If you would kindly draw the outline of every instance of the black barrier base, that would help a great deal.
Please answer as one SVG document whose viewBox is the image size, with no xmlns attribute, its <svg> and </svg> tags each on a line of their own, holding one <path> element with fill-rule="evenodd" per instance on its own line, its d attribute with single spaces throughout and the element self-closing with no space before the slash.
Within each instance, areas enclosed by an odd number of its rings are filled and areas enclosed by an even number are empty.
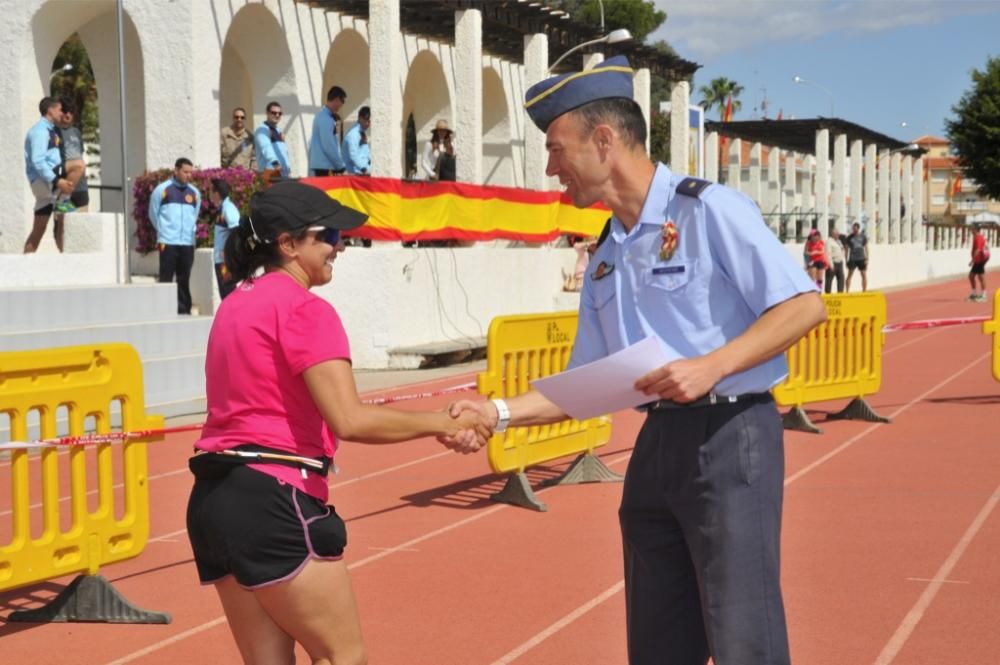
<svg viewBox="0 0 1000 665">
<path fill-rule="evenodd" d="M 540 486 L 544 487 L 571 484 L 609 482 L 621 482 L 625 477 L 612 471 L 595 455 L 588 453 L 583 453 L 577 457 L 568 469 L 561 475 L 555 478 L 544 481 Z"/>
<path fill-rule="evenodd" d="M 859 397 L 854 399 L 841 411 L 833 414 L 828 415 L 828 419 L 843 419 L 858 420 L 870 422 L 890 423 L 891 419 L 878 415 L 864 399 Z"/>
<path fill-rule="evenodd" d="M 782 417 L 783 428 L 787 430 L 803 431 L 808 433 L 819 434 L 823 431 L 814 425 L 804 410 L 797 406 L 792 408 L 786 413 Z"/>
<path fill-rule="evenodd" d="M 167 624 L 171 622 L 170 614 L 141 609 L 134 606 L 121 596 L 117 590 L 101 575 L 79 575 L 51 601 L 43 607 L 37 609 L 16 611 L 10 614 L 6 620 L 13 622 L 47 623 L 54 622 L 92 622 L 141 624 Z"/>
<path fill-rule="evenodd" d="M 508 475 L 504 488 L 490 497 L 492 501 L 506 503 L 542 512 L 548 511 L 547 505 L 538 500 L 530 485 L 527 476 L 522 472 Z"/>
</svg>

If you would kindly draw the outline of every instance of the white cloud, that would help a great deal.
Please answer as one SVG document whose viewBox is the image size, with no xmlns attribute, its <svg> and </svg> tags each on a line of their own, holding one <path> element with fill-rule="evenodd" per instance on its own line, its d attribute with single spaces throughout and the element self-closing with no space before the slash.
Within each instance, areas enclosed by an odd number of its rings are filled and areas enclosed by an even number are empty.
<svg viewBox="0 0 1000 665">
<path fill-rule="evenodd" d="M 907 26 L 930 25 L 959 15 L 1000 13 L 1000 3 L 995 0 L 655 0 L 656 6 L 667 13 L 668 19 L 648 40 L 666 39 L 682 57 L 701 62 L 709 62 L 718 55 L 746 50 L 772 42 L 806 42 L 829 33 L 840 32 L 847 34 L 874 33 Z"/>
</svg>

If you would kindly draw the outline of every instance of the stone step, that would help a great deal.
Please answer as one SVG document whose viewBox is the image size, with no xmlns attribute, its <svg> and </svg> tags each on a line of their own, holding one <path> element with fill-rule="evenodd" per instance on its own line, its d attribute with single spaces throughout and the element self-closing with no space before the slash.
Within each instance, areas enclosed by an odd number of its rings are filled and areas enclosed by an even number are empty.
<svg viewBox="0 0 1000 665">
<path fill-rule="evenodd" d="M 129 285 L 108 285 L 53 287 L 32 287 L 13 289 L 0 289 L 0 309 L 4 314 L 0 319 L 0 331 L 22 331 L 137 321 L 155 321 L 176 317 L 176 284 L 137 283 Z"/>
<path fill-rule="evenodd" d="M 153 357 L 185 354 L 205 349 L 212 322 L 212 317 L 185 316 L 159 320 L 58 327 L 19 331 L 0 331 L 0 349 L 14 351 L 42 349 L 66 346 L 122 342 L 131 344 L 144 360 Z"/>
</svg>

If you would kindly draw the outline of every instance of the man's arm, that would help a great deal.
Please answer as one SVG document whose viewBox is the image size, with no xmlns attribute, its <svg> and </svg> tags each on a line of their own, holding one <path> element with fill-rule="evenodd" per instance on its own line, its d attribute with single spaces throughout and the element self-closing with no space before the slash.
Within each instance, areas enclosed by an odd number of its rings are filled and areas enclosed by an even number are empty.
<svg viewBox="0 0 1000 665">
<path fill-rule="evenodd" d="M 267 127 L 262 125 L 255 133 L 255 146 L 258 159 L 258 167 L 262 170 L 268 169 L 279 163 L 272 144 Z"/>
<path fill-rule="evenodd" d="M 150 221 L 154 228 L 158 231 L 158 220 L 161 204 L 162 195 L 161 194 L 165 183 L 160 183 L 153 191 L 150 197 L 148 209 L 148 216 Z"/>
<path fill-rule="evenodd" d="M 314 131 L 318 132 L 321 149 L 333 165 L 333 170 L 341 170 L 345 168 L 343 157 L 342 159 L 340 148 L 335 131 L 335 120 L 321 111 L 317 115 L 315 121 L 315 127 Z"/>
<path fill-rule="evenodd" d="M 817 292 L 805 292 L 784 301 L 767 310 L 743 333 L 715 351 L 700 357 L 673 361 L 639 379 L 635 385 L 637 390 L 681 403 L 693 401 L 706 394 L 725 377 L 754 367 L 784 352 L 813 328 L 826 320 L 826 309 L 821 297 Z"/>
</svg>

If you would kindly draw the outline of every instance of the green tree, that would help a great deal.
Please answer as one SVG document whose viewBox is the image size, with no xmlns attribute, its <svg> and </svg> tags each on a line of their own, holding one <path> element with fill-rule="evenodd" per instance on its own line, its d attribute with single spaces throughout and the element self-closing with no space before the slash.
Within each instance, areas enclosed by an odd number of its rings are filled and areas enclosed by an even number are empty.
<svg viewBox="0 0 1000 665">
<path fill-rule="evenodd" d="M 660 113 L 656 107 L 650 112 L 650 158 L 655 161 L 670 163 L 670 113 Z"/>
<path fill-rule="evenodd" d="M 57 97 L 68 97 L 74 101 L 77 109 L 76 121 L 80 126 L 84 141 L 93 142 L 97 139 L 98 125 L 97 89 L 92 67 L 86 51 L 78 35 L 74 33 L 64 43 L 58 52 L 53 63 L 53 70 L 59 70 L 66 64 L 72 65 L 72 69 L 66 73 L 61 71 L 52 78 L 50 86 L 50 95 Z"/>
<path fill-rule="evenodd" d="M 708 112 L 714 107 L 718 108 L 720 118 L 722 120 L 728 98 L 732 95 L 732 108 L 734 115 L 741 107 L 741 103 L 738 98 L 745 88 L 741 85 L 722 76 L 712 80 L 709 85 L 704 85 L 699 88 L 699 94 L 703 97 L 700 103 Z"/>
<path fill-rule="evenodd" d="M 971 90 L 966 91 L 952 110 L 956 117 L 946 121 L 946 131 L 966 176 L 974 180 L 978 185 L 977 192 L 982 195 L 1000 201 L 1000 58 L 988 58 L 985 69 L 981 71 L 974 69 L 971 74 L 973 86 Z"/>
<path fill-rule="evenodd" d="M 666 13 L 657 9 L 654 2 L 650 0 L 605 0 L 604 6 L 605 30 L 609 31 L 622 28 L 628 29 L 637 42 L 643 42 L 648 34 L 656 30 L 667 18 Z M 569 13 L 573 19 L 586 24 L 600 27 L 601 4 L 596 0 L 564 0 L 560 4 L 561 8 Z"/>
</svg>

